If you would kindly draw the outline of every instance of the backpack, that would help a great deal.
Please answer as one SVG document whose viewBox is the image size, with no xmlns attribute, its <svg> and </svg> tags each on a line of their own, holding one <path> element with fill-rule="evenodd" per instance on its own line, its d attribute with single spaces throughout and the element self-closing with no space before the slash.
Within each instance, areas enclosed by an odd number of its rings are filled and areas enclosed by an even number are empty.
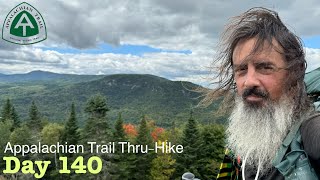
<svg viewBox="0 0 320 180">
<path fill-rule="evenodd" d="M 316 174 L 309 161 L 308 156 L 303 149 L 302 141 L 301 137 L 300 128 L 302 122 L 297 123 L 284 140 L 274 159 L 272 163 L 274 167 L 278 169 L 278 170 L 285 178 L 285 180 L 319 180 Z"/>
</svg>

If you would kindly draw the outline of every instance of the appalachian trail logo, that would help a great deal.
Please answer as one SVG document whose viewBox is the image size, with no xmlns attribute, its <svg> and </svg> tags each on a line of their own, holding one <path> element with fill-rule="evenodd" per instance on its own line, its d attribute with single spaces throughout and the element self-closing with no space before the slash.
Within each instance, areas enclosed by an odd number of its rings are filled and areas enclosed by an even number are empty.
<svg viewBox="0 0 320 180">
<path fill-rule="evenodd" d="M 47 37 L 45 22 L 38 10 L 29 4 L 25 2 L 23 2 L 12 9 L 8 14 L 4 22 L 2 30 L 2 39 L 3 39 L 9 42 L 17 44 L 24 45 L 32 44 L 40 42 L 46 39 Z"/>
</svg>

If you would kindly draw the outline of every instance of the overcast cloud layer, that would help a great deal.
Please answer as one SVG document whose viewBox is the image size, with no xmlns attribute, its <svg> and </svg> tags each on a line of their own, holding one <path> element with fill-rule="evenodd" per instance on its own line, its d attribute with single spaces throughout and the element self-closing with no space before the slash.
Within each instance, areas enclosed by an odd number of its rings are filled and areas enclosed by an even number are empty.
<svg viewBox="0 0 320 180">
<path fill-rule="evenodd" d="M 230 17 L 235 16 L 255 6 L 263 6 L 277 11 L 282 19 L 289 28 L 299 36 L 305 38 L 320 36 L 320 26 L 317 22 L 320 18 L 320 1 L 316 0 L 294 1 L 252 1 L 244 1 L 200 0 L 196 1 L 192 0 L 115 0 L 111 1 L 103 0 L 74 0 L 70 1 L 62 0 L 26 1 L 39 10 L 45 20 L 48 33 L 48 39 L 38 44 L 26 46 L 21 46 L 8 43 L 2 40 L 0 42 L 0 73 L 10 74 L 15 73 L 23 73 L 35 70 L 43 70 L 60 73 L 93 74 L 136 73 L 152 74 L 168 78 L 172 80 L 187 80 L 197 83 L 205 82 L 204 78 L 209 73 L 207 68 L 214 57 L 215 46 L 220 33 Z M 145 45 L 155 48 L 170 50 L 190 50 L 192 54 L 162 52 L 158 53 L 146 53 L 140 56 L 129 54 L 117 54 L 107 53 L 103 54 L 67 53 L 62 53 L 52 50 L 46 50 L 42 48 L 74 48 L 82 50 L 96 48 L 102 43 L 107 43 L 117 47 L 123 44 L 140 45 Z M 306 48 L 308 65 L 308 71 L 320 67 L 320 47 Z M 22 1 L 11 0 L 13 1 L 1 1 L 0 22 L 2 26 L 7 13 Z"/>
</svg>

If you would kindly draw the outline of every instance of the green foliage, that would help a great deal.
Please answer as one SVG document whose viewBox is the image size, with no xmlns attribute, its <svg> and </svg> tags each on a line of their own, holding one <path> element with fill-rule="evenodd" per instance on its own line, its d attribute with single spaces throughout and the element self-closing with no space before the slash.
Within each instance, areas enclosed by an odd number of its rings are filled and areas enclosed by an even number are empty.
<svg viewBox="0 0 320 180">
<path fill-rule="evenodd" d="M 143 153 L 140 151 L 136 154 L 136 158 L 134 172 L 132 172 L 133 176 L 137 179 L 144 179 L 146 180 L 151 179 L 150 172 L 152 160 L 154 159 L 154 152 L 153 154 L 151 150 L 147 153 Z M 150 133 L 150 131 L 147 126 L 146 116 L 143 116 L 142 120 L 141 120 L 138 132 L 138 135 L 136 139 L 136 144 L 138 145 L 142 145 L 145 151 L 147 145 L 148 148 L 154 148 L 154 147 Z"/>
<path fill-rule="evenodd" d="M 225 145 L 224 141 L 225 137 L 225 131 L 223 126 L 215 124 L 211 125 L 207 125 L 202 129 L 201 136 L 202 142 L 201 147 L 199 153 L 200 154 L 199 159 L 197 165 L 199 168 L 199 174 L 201 175 L 201 179 L 213 179 L 217 177 L 217 173 L 218 173 L 221 162 L 223 161 Z"/>
<path fill-rule="evenodd" d="M 112 132 L 109 126 L 108 120 L 106 116 L 106 113 L 109 109 L 107 105 L 106 98 L 100 94 L 91 97 L 87 102 L 85 110 L 88 114 L 88 118 L 86 122 L 85 121 L 85 126 L 82 132 L 82 138 L 83 144 L 87 144 L 87 142 L 95 142 L 98 144 L 106 144 L 111 141 Z M 100 157 L 104 165 L 101 172 L 97 175 L 87 174 L 85 179 L 111 179 L 110 169 L 114 166 L 111 162 L 111 154 L 106 153 L 102 154 L 103 153 L 96 152 L 96 148 L 93 148 L 93 153 L 85 152 L 85 159 L 88 159 L 89 157 L 96 156 Z M 74 176 L 77 180 L 80 178 L 78 174 Z M 89 149 L 88 147 L 85 149 Z"/>
<path fill-rule="evenodd" d="M 11 145 L 28 145 L 35 144 L 34 137 L 32 136 L 38 136 L 38 134 L 32 134 L 32 133 L 28 127 L 25 124 L 20 127 L 14 129 L 10 136 L 10 140 Z M 28 155 L 22 156 L 21 154 L 17 154 L 16 157 L 20 159 L 21 161 L 26 160 L 31 160 L 38 159 L 39 154 L 33 154 L 29 153 Z M 28 179 L 27 176 L 21 173 L 17 173 L 17 176 L 16 174 L 17 179 Z"/>
<path fill-rule="evenodd" d="M 169 141 L 173 144 L 177 144 L 179 143 L 179 139 L 183 136 L 183 133 L 182 128 L 178 128 L 175 123 L 175 121 L 172 121 L 171 127 L 160 136 L 160 140 L 166 141 L 164 140 L 171 140 Z"/>
<path fill-rule="evenodd" d="M 89 136 L 95 136 L 95 135 L 104 137 L 107 135 L 109 135 L 107 131 L 109 130 L 110 132 L 109 123 L 108 125 L 106 114 L 109 109 L 107 105 L 107 101 L 105 97 L 100 94 L 96 94 L 96 95 L 91 97 L 87 102 L 85 110 L 85 112 L 87 112 L 89 116 L 89 118 L 86 123 L 85 129 L 84 130 L 92 134 Z"/>
<path fill-rule="evenodd" d="M 25 125 L 20 126 L 22 127 L 17 128 L 11 133 L 10 138 L 10 142 L 12 142 L 14 144 L 25 144 L 27 145 L 32 143 L 31 138 L 32 135 L 29 128 Z"/>
<path fill-rule="evenodd" d="M 4 120 L 12 119 L 11 116 L 12 105 L 9 98 L 8 100 L 7 98 L 5 105 L 3 107 L 1 117 L 1 121 L 6 121 Z"/>
<path fill-rule="evenodd" d="M 4 121 L 8 120 L 12 120 L 13 121 L 12 126 L 10 129 L 11 131 L 15 130 L 13 129 L 20 126 L 20 123 L 18 115 L 14 107 L 11 103 L 10 99 L 8 98 L 6 101 L 5 105 L 3 107 L 0 120 L 4 122 Z"/>
<path fill-rule="evenodd" d="M 148 127 L 147 126 L 146 116 L 144 115 L 140 123 L 138 131 L 138 135 L 136 139 L 136 144 L 145 145 L 151 145 L 152 143 L 152 139 L 150 135 L 150 131 Z"/>
<path fill-rule="evenodd" d="M 63 125 L 62 125 L 55 123 L 47 123 L 49 124 L 45 125 L 40 133 L 41 141 L 42 144 L 53 145 L 58 143 L 56 142 L 61 142 L 61 137 L 63 133 L 64 128 Z M 48 168 L 48 172 L 45 174 L 44 179 L 56 179 L 60 176 L 57 173 L 57 172 L 59 168 L 59 156 L 60 154 L 56 152 L 57 153 L 51 154 L 42 154 L 42 157 L 39 159 L 46 159 L 51 161 L 51 165 Z M 61 179 L 61 178 L 62 177 L 58 178 Z"/>
<path fill-rule="evenodd" d="M 109 111 L 109 107 L 108 109 L 107 104 L 105 97 L 100 94 L 98 94 L 90 98 L 86 105 L 85 110 L 85 112 L 89 114 L 92 118 L 104 118 L 106 116 L 106 112 Z"/>
<path fill-rule="evenodd" d="M 12 130 L 13 130 L 18 127 L 20 127 L 20 122 L 19 117 L 13 105 L 11 108 L 11 117 L 13 121 L 13 125 L 11 129 Z"/>
<path fill-rule="evenodd" d="M 65 128 L 62 139 L 63 142 L 68 142 L 68 144 L 72 144 L 74 145 L 78 144 L 79 138 L 80 140 L 80 135 L 78 129 L 77 121 L 76 116 L 75 107 L 74 103 L 72 103 L 69 117 L 65 125 Z"/>
<path fill-rule="evenodd" d="M 206 180 L 215 179 L 218 172 L 218 169 L 223 159 L 224 153 L 224 139 L 225 141 L 224 126 L 216 124 L 203 125 L 200 127 L 194 119 L 191 112 L 190 117 L 184 130 L 183 135 L 181 142 L 184 148 L 183 154 L 176 154 L 176 171 L 173 178 L 181 178 L 181 175 L 186 172 L 190 172 L 194 174 L 197 178 Z"/>
<path fill-rule="evenodd" d="M 106 98 L 101 95 L 102 94 L 95 94 L 97 95 L 91 97 L 87 102 L 85 109 L 85 112 L 87 112 L 89 116 L 89 117 L 86 122 L 83 133 L 83 138 L 86 142 L 90 141 L 101 142 L 108 142 L 109 139 L 110 141 L 111 134 L 111 130 L 107 121 L 106 113 L 109 109 L 107 106 Z"/>
<path fill-rule="evenodd" d="M 183 153 L 179 154 L 177 154 L 176 159 L 176 169 L 175 176 L 180 178 L 182 174 L 186 172 L 190 172 L 194 174 L 197 177 L 201 176 L 200 175 L 198 171 L 197 161 L 199 160 L 200 153 L 201 139 L 200 134 L 196 120 L 193 118 L 193 114 L 191 111 L 190 117 L 184 130 L 182 139 L 181 144 L 183 145 L 184 149 L 183 148 Z"/>
<path fill-rule="evenodd" d="M 63 126 L 56 123 L 50 123 L 44 127 L 41 132 L 41 141 L 42 143 L 50 145 L 55 144 L 60 141 L 61 136 L 63 132 Z"/>
<path fill-rule="evenodd" d="M 38 109 L 34 101 L 32 101 L 32 103 L 30 107 L 29 114 L 29 121 L 27 123 L 28 127 L 33 130 L 39 132 L 41 131 L 42 127 L 41 121 Z"/>
<path fill-rule="evenodd" d="M 0 146 L 3 147 L 9 140 L 13 144 L 35 144 L 40 140 L 46 144 L 54 144 L 61 140 L 61 134 L 68 144 L 82 144 L 86 145 L 88 141 L 94 141 L 98 144 L 105 144 L 111 141 L 128 141 L 132 144 L 147 145 L 153 149 L 154 143 L 151 137 L 151 130 L 159 128 L 156 124 L 167 129 L 156 138 L 163 141 L 167 140 L 173 144 L 183 144 L 184 152 L 180 154 L 154 154 L 151 150 L 147 154 L 141 153 L 121 153 L 116 149 L 116 154 L 84 152 L 85 161 L 90 157 L 97 156 L 103 160 L 103 171 L 97 175 L 87 174 L 64 176 L 58 173 L 58 158 L 63 154 L 29 154 L 24 157 L 18 157 L 23 159 L 38 160 L 51 160 L 52 163 L 44 179 L 147 179 L 181 179 L 181 175 L 188 170 L 201 179 L 215 179 L 216 171 L 222 159 L 224 142 L 224 128 L 213 123 L 223 123 L 223 118 L 219 119 L 209 114 L 208 110 L 214 110 L 218 103 L 206 110 L 199 110 L 190 116 L 185 128 L 175 125 L 185 121 L 189 115 L 188 108 L 192 104 L 197 104 L 198 100 L 192 99 L 200 94 L 186 90 L 180 82 L 175 82 L 150 75 L 112 75 L 103 78 L 85 82 L 78 79 L 80 83 L 70 83 L 75 81 L 71 80 L 67 83 L 54 77 L 54 82 L 45 81 L 17 83 L 0 83 L 0 99 L 11 97 L 9 102 L 4 103 L 2 113 L 11 117 L 0 121 Z M 130 122 L 138 122 L 140 114 L 146 114 L 155 121 L 147 121 L 146 115 L 141 119 L 137 137 L 128 140 L 123 129 L 123 119 Z M 68 119 L 63 112 L 69 107 L 68 102 L 77 102 L 77 110 L 72 103 Z M 39 110 L 33 101 L 30 107 L 28 119 L 27 106 L 31 97 L 39 104 Z M 193 116 L 197 117 L 198 121 L 210 124 L 199 127 Z M 67 119 L 64 126 L 51 122 Z M 110 126 L 112 120 L 116 120 L 113 131 Z M 26 179 L 30 177 L 19 175 L 19 179 Z M 20 124 L 17 111 L 22 119 Z M 190 83 L 191 89 L 196 86 Z M 69 164 L 74 160 L 71 156 Z M 40 119 L 40 112 L 44 116 Z M 38 78 L 36 75 L 29 78 Z M 18 106 L 13 107 L 12 102 Z M 1 151 L 0 156 L 5 156 Z M 0 168 L 4 166 L 0 163 Z M 23 120 L 27 120 L 24 124 Z"/>
<path fill-rule="evenodd" d="M 176 160 L 172 158 L 171 154 L 165 153 L 159 153 L 155 159 L 154 158 L 152 162 L 151 173 L 151 179 L 154 180 L 169 180 L 173 174 L 175 170 L 174 166 L 176 161 Z"/>
<path fill-rule="evenodd" d="M 0 143 L 0 147 L 5 147 L 6 145 L 9 141 L 11 133 L 10 129 L 12 126 L 12 121 L 8 120 L 4 121 L 0 121 L 0 136 L 1 134 Z M 4 149 L 5 148 L 1 149 L 0 153 L 0 157 L 3 157 L 4 155 Z M 0 167 L 4 167 L 2 166 L 3 161 L 0 161 Z"/>
<path fill-rule="evenodd" d="M 122 116 L 128 122 L 138 124 L 142 114 L 145 114 L 152 119 L 156 120 L 157 125 L 166 128 L 171 126 L 172 120 L 176 120 L 177 124 L 185 121 L 189 116 L 189 106 L 198 104 L 200 94 L 191 90 L 197 88 L 197 85 L 188 82 L 172 81 L 159 77 L 151 75 L 121 74 L 106 76 L 76 76 L 57 74 L 53 74 L 42 72 L 33 72 L 33 73 L 19 76 L 20 80 L 16 77 L 9 81 L 3 81 L 0 84 L 0 100 L 5 101 L 8 97 L 16 105 L 15 107 L 21 118 L 21 121 L 27 120 L 28 112 L 28 108 L 31 98 L 41 106 L 37 106 L 41 112 L 42 117 L 47 116 L 52 121 L 62 122 L 65 117 L 64 111 L 70 108 L 68 102 L 77 101 L 77 118 L 79 123 L 79 127 L 83 127 L 87 118 L 86 114 L 83 110 L 86 106 L 86 101 L 92 96 L 99 93 L 104 96 L 108 97 L 108 104 L 113 105 L 108 112 L 109 120 L 116 120 L 119 112 L 122 112 Z M 219 104 L 213 104 L 213 106 L 207 109 L 199 109 L 195 114 L 199 122 L 211 123 L 215 123 L 215 119 L 210 112 L 216 108 Z"/>
<path fill-rule="evenodd" d="M 94 141 L 98 143 L 104 142 L 108 142 L 110 140 L 111 134 L 111 130 L 105 118 L 95 118 L 89 117 L 84 128 L 82 132 L 82 139 L 84 143 L 88 142 L 89 141 Z"/>
<path fill-rule="evenodd" d="M 120 112 L 117 120 L 115 123 L 114 139 L 116 142 L 120 142 L 125 140 L 125 134 L 123 126 L 123 121 L 121 113 Z"/>
<path fill-rule="evenodd" d="M 134 164 L 133 165 L 135 158 L 135 154 L 129 154 L 126 150 L 123 153 L 120 145 L 116 145 L 115 149 L 115 153 L 113 157 L 112 158 L 112 162 L 114 165 L 110 170 L 111 175 L 112 173 L 112 179 L 117 180 L 129 179 L 130 177 L 130 169 Z M 128 140 L 126 137 L 123 126 L 123 120 L 121 114 L 120 112 L 117 120 L 115 124 L 113 136 L 113 140 L 116 144 L 119 142 L 127 142 Z"/>
<path fill-rule="evenodd" d="M 5 105 L 3 107 L 1 117 L 1 121 L 3 122 L 7 120 L 12 120 L 13 122 L 12 127 L 9 129 L 12 131 L 17 127 L 21 126 L 20 125 L 20 123 L 18 115 L 16 111 L 9 98 L 6 101 Z"/>
</svg>

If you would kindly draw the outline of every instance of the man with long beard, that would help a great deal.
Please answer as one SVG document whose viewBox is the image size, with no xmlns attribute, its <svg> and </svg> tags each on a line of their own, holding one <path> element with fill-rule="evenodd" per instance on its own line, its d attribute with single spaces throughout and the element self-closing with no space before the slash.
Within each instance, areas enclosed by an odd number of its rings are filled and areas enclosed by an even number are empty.
<svg viewBox="0 0 320 180">
<path fill-rule="evenodd" d="M 210 102 L 224 94 L 223 110 L 233 105 L 227 128 L 227 146 L 234 156 L 230 158 L 234 160 L 233 166 L 240 167 L 235 174 L 230 174 L 236 179 L 318 179 L 320 175 L 320 115 L 316 113 L 312 104 L 308 99 L 303 81 L 306 68 L 305 54 L 300 39 L 290 31 L 282 22 L 276 12 L 263 8 L 253 8 L 232 20 L 222 35 L 219 56 L 215 59 L 214 64 L 219 64 L 218 89 L 214 91 L 209 92 L 203 102 Z M 230 175 L 220 173 L 217 179 L 230 179 Z M 224 166 L 233 169 L 234 167 Z"/>
</svg>

